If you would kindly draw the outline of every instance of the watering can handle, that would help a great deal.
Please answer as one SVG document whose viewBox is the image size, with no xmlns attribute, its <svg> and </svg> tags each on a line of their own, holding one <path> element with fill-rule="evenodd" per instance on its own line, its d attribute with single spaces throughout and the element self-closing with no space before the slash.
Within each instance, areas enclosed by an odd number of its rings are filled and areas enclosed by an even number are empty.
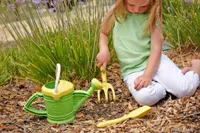
<svg viewBox="0 0 200 133">
<path fill-rule="evenodd" d="M 58 63 L 57 62 L 56 69 L 56 75 L 55 88 L 55 93 L 58 93 L 58 84 L 60 77 L 61 69 L 61 65 Z"/>
<path fill-rule="evenodd" d="M 24 110 L 35 115 L 40 116 L 47 116 L 47 114 L 46 110 L 37 110 L 31 107 L 31 106 L 33 102 L 34 101 L 38 98 L 43 98 L 44 97 L 42 93 L 38 92 L 36 93 L 34 93 L 28 100 L 24 106 Z"/>
</svg>

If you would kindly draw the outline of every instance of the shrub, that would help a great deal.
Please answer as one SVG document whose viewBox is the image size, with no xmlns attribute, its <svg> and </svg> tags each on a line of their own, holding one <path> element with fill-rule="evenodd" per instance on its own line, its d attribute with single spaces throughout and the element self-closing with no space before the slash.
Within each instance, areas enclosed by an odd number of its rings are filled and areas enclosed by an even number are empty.
<svg viewBox="0 0 200 133">
<path fill-rule="evenodd" d="M 98 51 L 99 34 L 100 26 L 105 11 L 107 10 L 109 2 L 107 1 L 91 1 L 87 3 L 89 5 L 81 6 L 76 5 L 71 12 L 67 10 L 63 13 L 56 9 L 56 13 L 49 14 L 45 17 L 41 17 L 41 10 L 39 10 L 25 6 L 19 10 L 20 15 L 18 16 L 12 12 L 8 12 L 4 14 L 1 14 L 1 19 L 6 27 L 17 43 L 17 52 L 14 56 L 18 58 L 13 58 L 15 64 L 18 70 L 20 75 L 27 79 L 30 79 L 36 82 L 42 83 L 46 83 L 50 80 L 54 79 L 56 63 L 60 63 L 62 67 L 62 79 L 66 79 L 71 80 L 76 77 L 90 80 L 98 75 L 99 71 L 96 66 L 95 61 L 96 55 Z M 13 23 L 14 22 L 7 23 L 11 19 L 13 19 L 13 17 L 17 18 L 19 22 Z"/>
</svg>

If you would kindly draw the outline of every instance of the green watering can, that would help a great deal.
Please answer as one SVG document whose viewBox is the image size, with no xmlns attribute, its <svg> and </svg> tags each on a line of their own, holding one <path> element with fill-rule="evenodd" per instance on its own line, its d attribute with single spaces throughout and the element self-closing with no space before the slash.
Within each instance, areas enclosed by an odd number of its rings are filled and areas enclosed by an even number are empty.
<svg viewBox="0 0 200 133">
<path fill-rule="evenodd" d="M 42 86 L 42 90 L 41 94 L 40 92 L 35 93 L 29 98 L 27 102 L 24 106 L 24 110 L 32 114 L 39 116 L 47 116 L 47 120 L 49 123 L 56 124 L 61 124 L 68 123 L 72 122 L 75 118 L 75 113 L 86 100 L 92 95 L 95 90 L 99 90 L 102 89 L 102 83 L 96 79 L 92 79 L 91 83 L 91 87 L 86 91 L 80 90 L 74 90 L 74 86 L 71 82 L 63 80 L 59 80 L 60 76 L 60 72 L 61 68 L 60 64 L 57 64 L 56 71 L 56 81 L 50 82 Z M 37 110 L 31 107 L 32 103 L 38 98 L 44 98 L 44 102 L 46 110 Z"/>
</svg>

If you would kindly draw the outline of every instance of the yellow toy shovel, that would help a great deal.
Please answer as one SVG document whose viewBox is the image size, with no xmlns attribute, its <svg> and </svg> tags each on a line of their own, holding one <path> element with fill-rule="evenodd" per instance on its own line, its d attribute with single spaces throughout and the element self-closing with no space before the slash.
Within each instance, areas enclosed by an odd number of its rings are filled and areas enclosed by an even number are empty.
<svg viewBox="0 0 200 133">
<path fill-rule="evenodd" d="M 106 126 L 118 123 L 130 118 L 137 118 L 141 117 L 145 115 L 149 112 L 151 111 L 151 107 L 147 106 L 144 106 L 139 108 L 135 110 L 134 110 L 128 114 L 125 115 L 120 118 L 115 119 L 102 122 L 101 121 L 98 125 L 97 123 L 97 127 L 102 128 L 102 127 L 106 127 Z"/>
<path fill-rule="evenodd" d="M 97 91 L 98 101 L 99 104 L 100 102 L 100 94 L 102 90 L 104 91 L 106 102 L 108 102 L 108 90 L 111 89 L 113 96 L 113 101 L 116 101 L 116 97 L 115 92 L 113 86 L 109 83 L 107 83 L 106 73 L 107 72 L 103 71 L 103 67 L 101 65 L 100 69 L 101 73 L 102 81 L 103 88 L 102 89 Z"/>
</svg>

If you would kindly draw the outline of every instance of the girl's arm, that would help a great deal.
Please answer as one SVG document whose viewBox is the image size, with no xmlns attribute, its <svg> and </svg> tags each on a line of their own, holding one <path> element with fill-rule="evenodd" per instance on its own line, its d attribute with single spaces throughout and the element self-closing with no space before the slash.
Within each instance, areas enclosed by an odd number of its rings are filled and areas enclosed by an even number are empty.
<svg viewBox="0 0 200 133">
<path fill-rule="evenodd" d="M 108 27 L 107 23 L 108 25 L 108 20 L 106 23 L 106 19 L 108 19 L 108 15 L 109 17 L 115 5 L 113 5 L 106 15 L 105 18 L 105 19 L 102 24 L 101 27 L 100 33 L 99 48 L 99 53 L 97 55 L 96 59 L 96 63 L 98 67 L 103 66 L 104 70 L 106 70 L 106 66 L 110 59 L 110 54 L 108 46 L 108 37 L 112 29 L 113 28 L 108 28 Z M 109 24 L 111 24 L 111 26 L 109 26 L 110 27 L 112 27 L 114 24 L 114 20 L 115 19 L 111 18 Z"/>
<path fill-rule="evenodd" d="M 156 72 L 159 65 L 162 52 L 162 44 L 163 42 L 161 33 L 162 29 L 161 31 L 158 27 L 154 26 L 151 32 L 151 49 L 150 56 L 148 61 L 147 66 L 143 75 L 137 78 L 134 83 L 135 83 L 135 89 L 138 90 L 142 88 L 142 87 L 146 87 L 151 84 L 153 76 L 154 76 Z"/>
</svg>

